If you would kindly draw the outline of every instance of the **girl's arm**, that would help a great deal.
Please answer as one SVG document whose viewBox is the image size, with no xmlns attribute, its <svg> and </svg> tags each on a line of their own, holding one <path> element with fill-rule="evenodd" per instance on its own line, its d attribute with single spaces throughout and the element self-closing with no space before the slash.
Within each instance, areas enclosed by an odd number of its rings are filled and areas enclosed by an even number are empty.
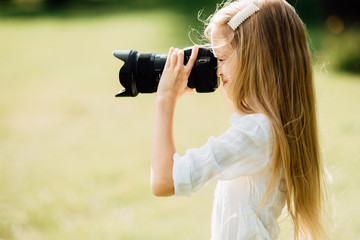
<svg viewBox="0 0 360 240">
<path fill-rule="evenodd" d="M 158 87 L 156 96 L 155 119 L 154 133 L 153 135 L 151 161 L 151 185 L 152 191 L 155 196 L 170 196 L 174 194 L 174 184 L 172 175 L 173 167 L 173 156 L 176 151 L 173 134 L 173 124 L 176 101 L 184 94 L 192 90 L 187 87 L 187 81 L 197 56 L 198 50 L 198 45 L 193 48 L 192 54 L 186 66 L 184 66 L 184 52 L 181 50 L 170 48 L 166 64 Z"/>
</svg>

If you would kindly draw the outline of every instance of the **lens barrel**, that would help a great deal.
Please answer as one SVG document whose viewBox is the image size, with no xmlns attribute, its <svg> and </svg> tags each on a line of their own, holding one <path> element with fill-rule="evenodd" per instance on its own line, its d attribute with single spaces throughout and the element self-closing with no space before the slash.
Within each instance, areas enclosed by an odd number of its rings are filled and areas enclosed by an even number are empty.
<svg viewBox="0 0 360 240">
<path fill-rule="evenodd" d="M 168 55 L 167 54 L 139 53 L 134 50 L 114 50 L 113 55 L 124 62 L 124 65 L 120 68 L 119 77 L 120 82 L 124 89 L 119 92 L 115 97 L 127 97 L 131 96 L 134 97 L 138 95 L 138 93 L 152 93 L 156 92 Z M 217 61 L 210 49 L 205 46 L 201 46 L 199 49 L 198 55 L 193 68 L 188 79 L 188 87 L 195 88 L 197 92 L 214 92 L 218 86 L 218 81 L 216 73 Z M 184 48 L 184 65 L 188 63 L 193 47 Z"/>
</svg>

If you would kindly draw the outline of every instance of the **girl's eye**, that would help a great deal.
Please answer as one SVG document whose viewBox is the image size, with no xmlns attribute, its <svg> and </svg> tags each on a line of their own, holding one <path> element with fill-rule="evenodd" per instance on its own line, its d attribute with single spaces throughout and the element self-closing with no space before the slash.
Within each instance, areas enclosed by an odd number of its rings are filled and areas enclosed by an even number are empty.
<svg viewBox="0 0 360 240">
<path fill-rule="evenodd" d="M 219 62 L 224 62 L 226 60 L 224 59 L 218 59 Z"/>
</svg>

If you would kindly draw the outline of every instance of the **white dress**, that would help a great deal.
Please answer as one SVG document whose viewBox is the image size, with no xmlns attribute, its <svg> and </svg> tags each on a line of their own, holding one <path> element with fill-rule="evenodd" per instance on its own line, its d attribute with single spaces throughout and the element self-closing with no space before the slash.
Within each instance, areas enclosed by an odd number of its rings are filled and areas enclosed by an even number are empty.
<svg viewBox="0 0 360 240">
<path fill-rule="evenodd" d="M 188 149 L 184 156 L 174 155 L 173 177 L 176 196 L 188 196 L 210 182 L 219 180 L 215 191 L 212 217 L 211 240 L 278 239 L 279 229 L 277 219 L 280 215 L 285 203 L 285 198 L 283 174 L 281 172 L 281 182 L 276 188 L 258 215 L 256 211 L 261 198 L 265 192 L 270 180 L 272 172 L 272 133 L 270 123 L 264 114 L 252 114 L 241 116 L 234 112 L 230 118 L 231 127 L 217 138 L 211 136 L 205 145 L 197 149 Z"/>
</svg>

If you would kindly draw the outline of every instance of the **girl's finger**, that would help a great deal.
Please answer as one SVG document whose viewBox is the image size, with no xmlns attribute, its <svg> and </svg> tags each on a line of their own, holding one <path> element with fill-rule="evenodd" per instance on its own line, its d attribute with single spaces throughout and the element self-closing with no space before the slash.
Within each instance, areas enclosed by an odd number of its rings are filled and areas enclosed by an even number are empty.
<svg viewBox="0 0 360 240">
<path fill-rule="evenodd" d="M 171 56 L 171 62 L 170 66 L 173 67 L 177 64 L 177 58 L 178 52 L 178 48 L 176 48 L 173 52 L 173 54 Z"/>
<path fill-rule="evenodd" d="M 186 66 L 186 69 L 190 75 L 191 70 L 193 67 L 196 60 L 198 54 L 199 48 L 196 44 L 193 48 L 190 58 Z"/>
<path fill-rule="evenodd" d="M 179 50 L 178 53 L 177 64 L 182 64 L 183 66 L 184 58 L 184 52 L 181 50 Z"/>
<path fill-rule="evenodd" d="M 169 50 L 168 56 L 166 61 L 165 68 L 165 69 L 169 67 L 170 65 L 171 57 L 174 51 L 174 49 L 172 46 Z"/>
<path fill-rule="evenodd" d="M 193 92 L 195 90 L 186 86 L 185 91 L 184 89 L 184 94 L 189 94 Z"/>
</svg>

